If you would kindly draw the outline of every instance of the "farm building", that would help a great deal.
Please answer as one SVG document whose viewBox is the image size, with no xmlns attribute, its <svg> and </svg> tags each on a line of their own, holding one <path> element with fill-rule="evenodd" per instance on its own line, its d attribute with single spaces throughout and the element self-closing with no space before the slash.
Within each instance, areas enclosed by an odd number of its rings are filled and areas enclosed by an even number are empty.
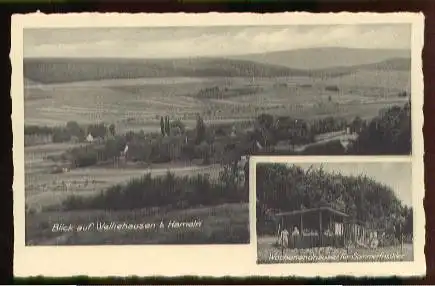
<svg viewBox="0 0 435 286">
<path fill-rule="evenodd" d="M 378 231 L 367 228 L 365 224 L 361 222 L 349 219 L 347 214 L 329 207 L 319 207 L 321 208 L 304 209 L 287 212 L 282 212 L 275 214 L 278 222 L 278 232 L 284 229 L 289 231 L 291 235 L 289 241 L 289 246 L 293 248 L 334 247 L 343 247 L 350 245 L 365 247 L 376 247 L 377 243 L 374 242 L 377 238 Z"/>
</svg>

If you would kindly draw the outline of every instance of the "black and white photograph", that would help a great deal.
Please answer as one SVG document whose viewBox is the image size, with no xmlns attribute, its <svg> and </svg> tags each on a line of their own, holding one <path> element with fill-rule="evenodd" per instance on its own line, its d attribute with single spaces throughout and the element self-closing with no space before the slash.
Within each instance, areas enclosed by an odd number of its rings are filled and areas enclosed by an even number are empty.
<svg viewBox="0 0 435 286">
<path fill-rule="evenodd" d="M 246 157 L 255 154 L 304 154 L 308 155 L 369 154 L 411 154 L 410 115 L 410 24 L 376 24 L 371 25 L 321 25 L 206 27 L 111 28 L 52 28 L 24 30 L 24 114 L 26 194 L 26 244 L 34 244 L 217 243 L 249 243 L 248 222 L 248 193 L 245 181 Z M 172 228 L 167 224 L 173 221 L 177 227 Z"/>
<path fill-rule="evenodd" d="M 380 162 L 287 163 L 256 163 L 256 197 L 257 263 L 297 263 L 413 261 L 413 223 L 411 162 L 387 162 Z"/>
<path fill-rule="evenodd" d="M 115 265 L 105 267 L 97 260 L 108 245 L 142 257 L 139 265 L 153 261 L 153 275 L 160 273 L 156 265 L 177 265 L 181 274 L 191 274 L 189 264 L 201 274 L 260 274 L 259 264 L 288 263 L 270 258 L 312 255 L 350 257 L 383 253 L 387 256 L 399 253 L 402 261 L 415 261 L 412 225 L 416 202 L 412 200 L 411 176 L 411 161 L 422 158 L 422 94 L 421 52 L 422 18 L 417 14 L 335 14 L 227 14 L 83 14 L 47 15 L 37 13 L 13 17 L 11 46 L 14 149 L 14 192 L 17 257 L 21 261 L 31 260 L 31 254 L 47 249 L 55 255 L 65 252 L 74 255 L 86 252 L 88 267 L 99 267 L 98 276 Z M 253 179 L 252 159 L 304 157 L 312 163 L 299 165 L 258 165 Z M 240 259 L 225 263 L 225 268 L 216 267 L 226 252 Z M 385 163 L 368 164 L 358 161 L 366 157 L 385 157 Z M 329 163 L 329 158 L 353 159 L 352 164 Z M 393 169 L 400 178 L 401 188 L 394 186 Z M 401 158 L 409 163 L 388 163 L 390 157 Z M 251 256 L 258 243 L 258 264 Z M 301 238 L 295 242 L 291 235 L 297 230 Z M 190 258 L 184 266 L 175 257 Z M 256 183 L 257 200 L 252 198 Z M 240 267 L 249 264 L 249 273 Z M 68 271 L 86 266 L 81 263 Z M 39 268 L 52 262 L 34 266 Z"/>
</svg>

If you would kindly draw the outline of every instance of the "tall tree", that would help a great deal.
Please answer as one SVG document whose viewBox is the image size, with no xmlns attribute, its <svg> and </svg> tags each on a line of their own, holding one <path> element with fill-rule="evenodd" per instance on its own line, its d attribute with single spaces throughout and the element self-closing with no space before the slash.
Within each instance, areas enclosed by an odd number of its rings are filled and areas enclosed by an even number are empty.
<svg viewBox="0 0 435 286">
<path fill-rule="evenodd" d="M 165 132 L 167 135 L 168 137 L 170 134 L 170 123 L 169 116 L 166 116 L 165 119 Z"/>
<path fill-rule="evenodd" d="M 162 136 L 165 136 L 165 123 L 163 117 L 161 117 L 160 120 L 160 124 L 161 132 Z"/>
<path fill-rule="evenodd" d="M 85 131 L 81 128 L 77 122 L 73 121 L 69 121 L 66 125 L 67 132 L 68 132 L 70 136 L 75 136 L 78 138 L 84 138 L 85 136 Z"/>
<path fill-rule="evenodd" d="M 380 111 L 378 116 L 372 119 L 367 126 L 363 127 L 357 140 L 353 146 L 351 152 L 360 155 L 371 155 L 404 154 L 410 154 L 411 150 L 411 116 L 410 107 L 407 103 L 405 106 L 394 106 L 388 109 Z"/>
<path fill-rule="evenodd" d="M 115 126 L 112 122 L 112 124 L 110 124 L 109 129 L 110 134 L 113 136 L 117 135 L 116 134 L 115 130 Z"/>
<path fill-rule="evenodd" d="M 88 134 L 92 134 L 93 135 L 91 136 L 104 138 L 106 136 L 107 132 L 107 128 L 104 123 L 100 123 L 96 124 L 92 124 L 88 126 L 87 131 Z"/>
<path fill-rule="evenodd" d="M 196 144 L 200 144 L 201 142 L 205 140 L 206 130 L 206 128 L 203 120 L 199 114 L 197 114 L 196 131 Z"/>
<path fill-rule="evenodd" d="M 181 134 L 185 133 L 186 128 L 184 124 L 179 120 L 174 120 L 176 121 L 172 121 L 170 125 L 172 130 L 174 129 L 178 129 L 180 135 Z"/>
</svg>

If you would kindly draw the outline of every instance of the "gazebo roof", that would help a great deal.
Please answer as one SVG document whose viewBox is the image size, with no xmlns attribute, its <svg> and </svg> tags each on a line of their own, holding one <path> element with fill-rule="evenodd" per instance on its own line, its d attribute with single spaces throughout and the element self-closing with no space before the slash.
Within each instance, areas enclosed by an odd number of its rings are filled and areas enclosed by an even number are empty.
<svg viewBox="0 0 435 286">
<path fill-rule="evenodd" d="M 299 210 L 286 212 L 281 212 L 276 214 L 276 216 L 290 216 L 304 214 L 309 213 L 322 211 L 326 211 L 331 212 L 337 215 L 345 217 L 349 217 L 348 216 L 347 214 L 329 207 L 320 207 L 318 208 L 303 209 Z"/>
</svg>

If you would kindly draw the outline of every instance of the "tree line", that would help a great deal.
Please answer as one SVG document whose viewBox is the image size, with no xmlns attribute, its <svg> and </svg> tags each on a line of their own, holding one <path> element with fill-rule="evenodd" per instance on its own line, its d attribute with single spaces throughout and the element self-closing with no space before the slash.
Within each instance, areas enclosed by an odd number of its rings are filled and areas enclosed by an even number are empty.
<svg viewBox="0 0 435 286">
<path fill-rule="evenodd" d="M 196 127 L 192 130 L 187 130 L 182 122 L 178 120 L 170 121 L 168 117 L 162 117 L 160 121 L 161 123 L 160 133 L 156 133 L 134 132 L 130 131 L 125 134 L 120 134 L 107 138 L 101 143 L 89 144 L 72 148 L 62 155 L 62 159 L 67 160 L 75 167 L 80 167 L 89 166 L 117 159 L 128 144 L 128 152 L 126 155 L 128 161 L 150 163 L 165 163 L 177 161 L 189 161 L 198 160 L 198 162 L 206 165 L 211 164 L 225 164 L 239 158 L 245 153 L 250 153 L 245 150 L 249 145 L 248 138 L 242 133 L 231 138 L 231 133 L 235 133 L 231 125 L 213 125 L 207 126 L 204 122 L 201 116 L 197 115 Z"/>
<path fill-rule="evenodd" d="M 91 197 L 86 197 L 73 195 L 68 197 L 62 204 L 64 210 L 102 209 L 109 210 L 128 210 L 140 208 L 155 207 L 168 207 L 172 209 L 180 209 L 197 207 L 202 206 L 212 206 L 227 203 L 248 203 L 248 190 L 247 185 L 238 184 L 229 168 L 224 168 L 219 174 L 218 180 L 213 180 L 207 175 L 200 174 L 196 176 L 190 176 L 178 177 L 169 172 L 164 176 L 152 177 L 149 173 L 139 178 L 133 179 L 126 184 L 119 184 L 111 187 L 107 190 Z"/>
<path fill-rule="evenodd" d="M 412 236 L 413 227 L 412 208 L 403 205 L 391 188 L 363 175 L 355 176 L 347 176 L 325 172 L 322 168 L 305 170 L 295 165 L 289 166 L 283 164 L 259 163 L 256 167 L 257 222 L 257 228 L 261 232 L 276 231 L 273 221 L 273 211 L 291 211 L 308 208 L 329 207 L 343 212 L 349 215 L 349 219 L 364 222 L 368 227 L 376 229 L 396 229 L 399 224 L 405 233 Z"/>
<path fill-rule="evenodd" d="M 257 119 L 253 137 L 265 147 L 271 147 L 268 149 L 270 154 L 276 153 L 273 148 L 279 141 L 286 140 L 293 145 L 302 145 L 312 143 L 316 141 L 316 135 L 339 131 L 348 131 L 359 135 L 354 143 L 350 145 L 348 149 L 342 147 L 339 141 L 334 141 L 307 148 L 299 155 L 343 155 L 347 154 L 358 155 L 406 155 L 411 153 L 412 144 L 411 139 L 411 102 L 409 101 L 403 106 L 395 106 L 381 110 L 377 116 L 370 120 L 365 120 L 358 116 L 349 122 L 343 118 L 329 117 L 309 121 L 283 116 L 278 117 L 267 114 L 261 114 Z"/>
<path fill-rule="evenodd" d="M 104 138 L 109 135 L 114 136 L 116 135 L 115 125 L 113 124 L 107 125 L 103 123 L 91 124 L 83 126 L 74 121 L 68 121 L 65 126 L 58 126 L 52 127 L 46 126 L 28 125 L 24 127 L 24 135 L 52 135 L 52 141 L 56 143 L 75 141 L 81 142 L 86 140 L 86 136 L 90 134 L 95 138 Z"/>
<path fill-rule="evenodd" d="M 342 118 L 329 117 L 308 121 L 285 116 L 274 116 L 267 114 L 260 114 L 253 123 L 237 126 L 233 124 L 206 124 L 201 116 L 197 115 L 196 125 L 194 129 L 187 129 L 181 120 L 171 121 L 168 116 L 160 117 L 160 133 L 128 132 L 124 134 L 115 134 L 115 124 L 107 126 L 102 123 L 88 126 L 86 131 L 95 136 L 101 136 L 106 139 L 102 142 L 74 148 L 66 153 L 63 158 L 68 160 L 76 167 L 88 166 L 116 159 L 128 144 L 127 160 L 131 161 L 149 163 L 165 163 L 177 161 L 191 161 L 195 160 L 199 163 L 206 164 L 234 162 L 244 155 L 266 155 L 270 154 L 281 155 L 369 155 L 410 154 L 411 150 L 411 133 L 410 102 L 401 107 L 396 106 L 380 111 L 378 116 L 370 120 L 364 120 L 358 117 L 349 122 Z M 302 151 L 280 151 L 275 148 L 279 141 L 284 141 L 293 146 L 314 143 L 317 135 L 333 132 L 346 130 L 358 134 L 358 138 L 347 149 L 343 147 L 339 140 L 331 141 L 321 144 L 309 145 Z M 85 137 L 84 129 L 74 122 L 68 122 L 65 128 L 66 138 L 77 136 Z M 45 127 L 39 130 L 47 132 Z M 254 126 L 251 130 L 248 125 Z M 33 127 L 28 129 L 29 134 Z"/>
<path fill-rule="evenodd" d="M 358 120 L 357 124 L 361 126 L 358 139 L 349 151 L 350 154 L 365 155 L 375 155 L 379 154 L 386 155 L 395 155 L 399 154 L 403 155 L 407 155 L 411 154 L 412 148 L 411 117 L 411 103 L 409 100 L 403 107 L 395 106 L 381 111 L 378 116 L 374 118 L 369 122 Z"/>
</svg>

